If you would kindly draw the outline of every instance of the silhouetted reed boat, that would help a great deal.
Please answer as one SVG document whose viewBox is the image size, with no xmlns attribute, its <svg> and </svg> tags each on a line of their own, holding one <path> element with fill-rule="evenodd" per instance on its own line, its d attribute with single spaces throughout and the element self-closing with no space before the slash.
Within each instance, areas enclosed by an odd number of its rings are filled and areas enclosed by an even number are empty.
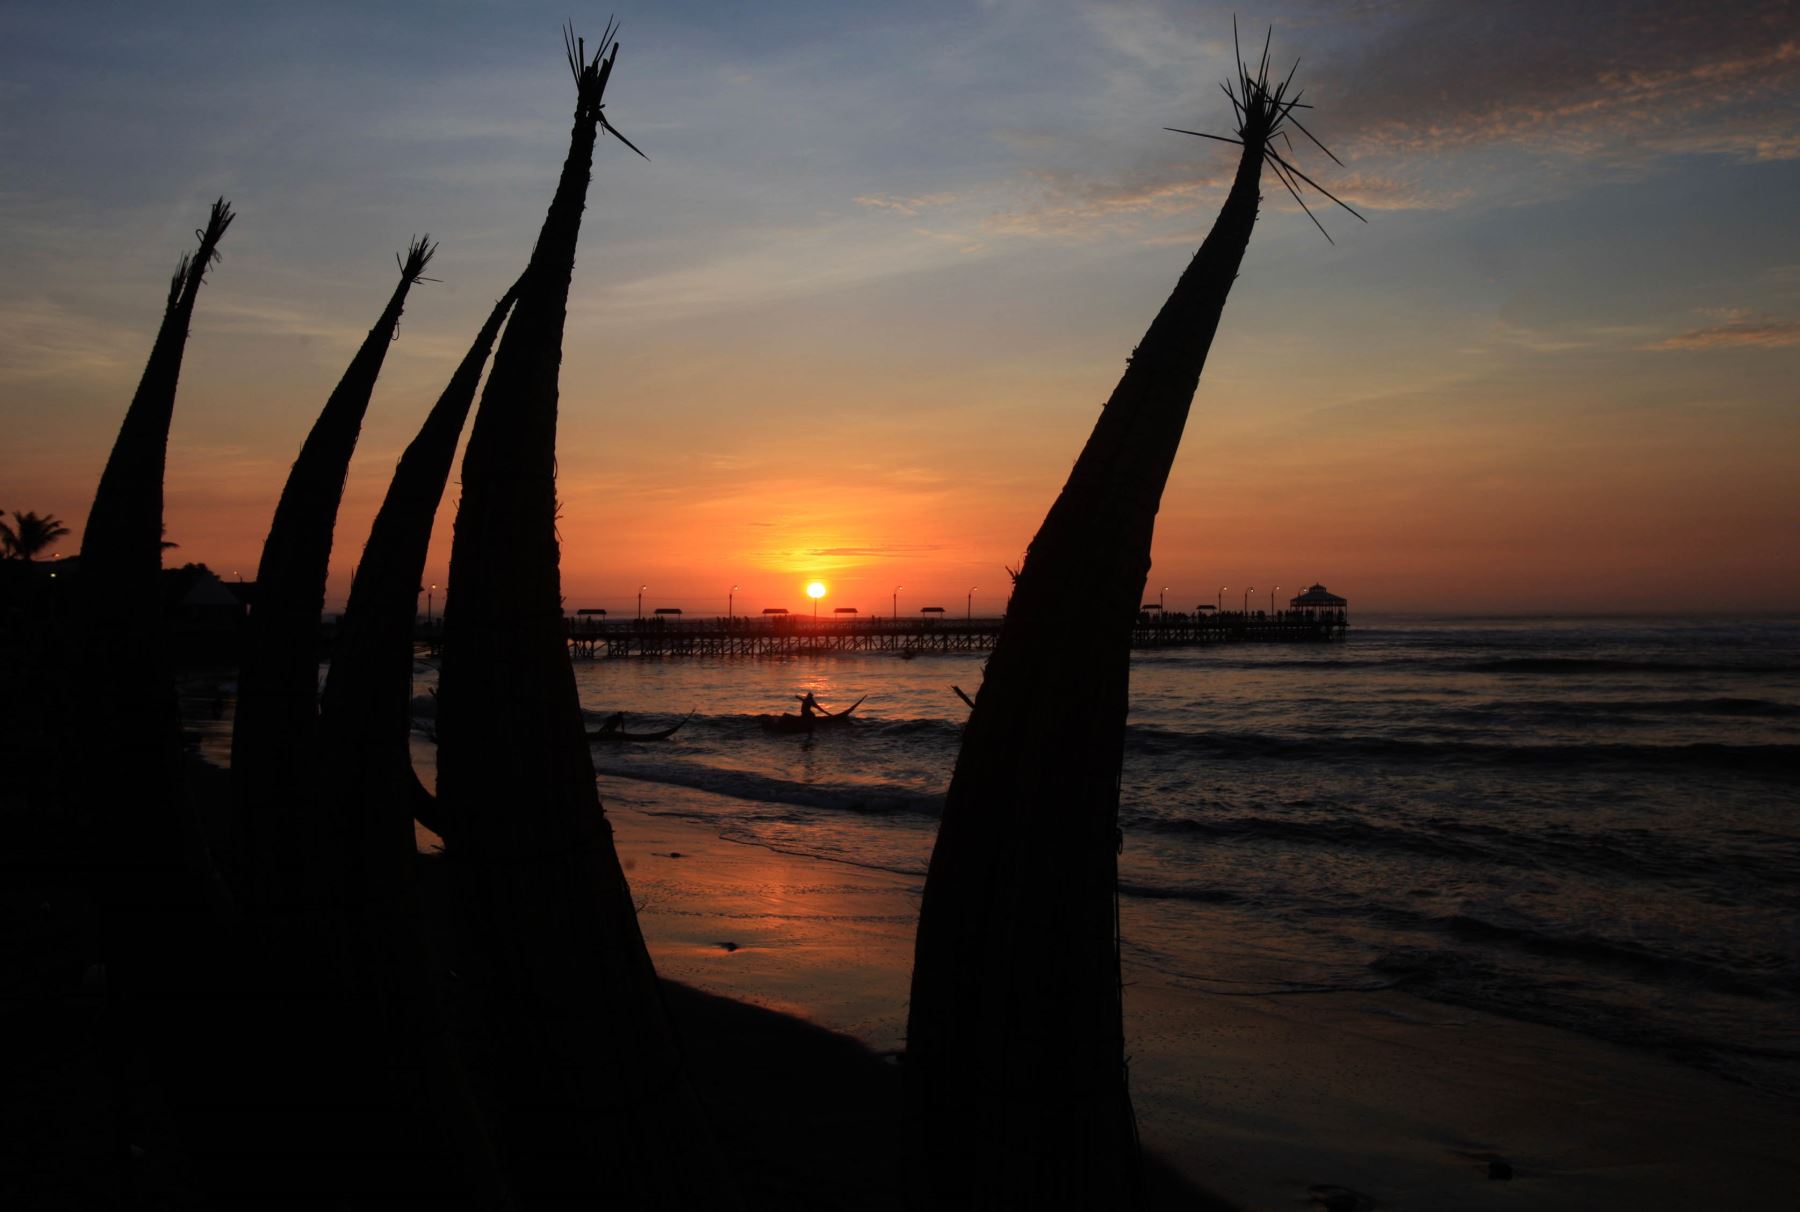
<svg viewBox="0 0 1800 1212">
<path fill-rule="evenodd" d="M 810 733 L 819 728 L 830 728 L 846 726 L 858 722 L 852 718 L 852 713 L 867 699 L 864 695 L 842 711 L 832 712 L 814 703 L 816 714 L 793 714 L 771 715 L 760 717 L 760 724 L 765 731 L 782 734 Z"/>
<path fill-rule="evenodd" d="M 1267 46 L 1255 73 L 1239 59 L 1230 97 L 1243 150 L 1236 176 L 1214 226 L 1143 338 L 1017 572 L 1008 611 L 965 730 L 923 893 L 907 1031 L 906 1181 L 908 1202 L 916 1209 L 982 1207 L 1137 1207 L 1144 1199 L 1138 1136 L 1127 1080 L 1118 925 L 1119 800 L 1133 625 L 1147 578 L 1155 517 L 1208 351 L 1256 221 L 1265 165 L 1293 192 L 1289 174 L 1306 181 L 1273 146 L 1300 106 L 1287 81 L 1270 86 Z"/>
<path fill-rule="evenodd" d="M 223 197 L 214 203 L 193 255 L 183 255 L 172 278 L 157 335 L 98 484 L 81 543 L 73 625 L 88 630 L 104 619 L 114 629 L 109 646 L 96 646 L 78 632 L 62 637 L 45 692 L 71 813 L 83 851 L 81 880 L 94 899 L 97 916 L 94 958 L 105 967 L 100 1069 L 111 1099 L 113 1184 L 120 1195 L 132 1190 L 131 1161 L 124 1145 L 133 1092 L 146 1084 L 158 1090 L 175 1135 L 201 1135 L 211 1093 L 192 1059 L 215 1043 L 210 1031 L 217 1018 L 194 1013 L 194 1003 L 217 978 L 216 927 L 233 912 L 230 894 L 213 863 L 192 797 L 184 785 L 182 747 L 171 651 L 159 608 L 112 616 L 111 599 L 158 603 L 167 445 L 184 353 L 200 287 L 235 216 Z M 103 759 L 93 749 L 96 735 L 108 738 Z"/>
<path fill-rule="evenodd" d="M 616 726 L 603 726 L 599 729 L 589 731 L 587 735 L 589 742 L 652 742 L 668 739 L 683 727 L 696 713 L 691 710 L 687 715 L 671 726 L 659 730 L 641 731 L 631 731 L 623 728 L 623 713 L 616 714 L 612 719 L 618 721 Z"/>
<path fill-rule="evenodd" d="M 471 1068 L 512 1193 L 527 1206 L 589 1204 L 670 1209 L 729 1205 L 704 1114 L 689 1082 L 600 798 L 563 625 L 556 491 L 559 377 L 568 300 L 597 135 L 603 129 L 621 139 L 603 116 L 604 94 L 619 49 L 610 23 L 593 57 L 569 29 L 564 42 L 578 92 L 568 153 L 496 352 L 465 452 L 451 554 L 439 707 L 439 807 L 448 822 L 447 857 L 466 1021 L 477 1041 Z"/>
<path fill-rule="evenodd" d="M 411 241 L 404 259 L 397 256 L 399 281 L 315 420 L 287 477 L 262 549 L 245 638 L 230 756 L 240 862 L 255 911 L 272 916 L 335 896 L 317 887 L 319 873 L 336 862 L 326 854 L 334 844 L 317 809 L 317 755 L 322 614 L 327 574 L 344 485 L 364 418 L 412 287 L 421 280 L 437 248 L 426 236 Z"/>
</svg>

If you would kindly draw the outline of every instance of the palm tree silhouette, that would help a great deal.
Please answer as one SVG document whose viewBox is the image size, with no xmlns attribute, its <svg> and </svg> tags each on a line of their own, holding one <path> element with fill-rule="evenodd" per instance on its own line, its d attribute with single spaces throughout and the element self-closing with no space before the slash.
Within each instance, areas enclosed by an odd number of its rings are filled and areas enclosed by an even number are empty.
<svg viewBox="0 0 1800 1212">
<path fill-rule="evenodd" d="M 72 532 L 53 515 L 39 515 L 33 512 L 13 512 L 13 525 L 0 520 L 0 550 L 6 558 L 32 560 L 62 537 Z"/>
</svg>

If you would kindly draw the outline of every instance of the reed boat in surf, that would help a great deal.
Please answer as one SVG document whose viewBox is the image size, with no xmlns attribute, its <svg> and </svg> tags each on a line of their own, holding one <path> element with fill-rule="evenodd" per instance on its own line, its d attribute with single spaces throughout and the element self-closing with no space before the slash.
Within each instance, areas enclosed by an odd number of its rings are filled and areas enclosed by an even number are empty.
<svg viewBox="0 0 1800 1212">
<path fill-rule="evenodd" d="M 842 711 L 832 712 L 814 703 L 816 714 L 799 714 L 767 715 L 759 717 L 761 725 L 765 731 L 784 734 L 799 733 L 809 733 L 820 727 L 827 728 L 855 723 L 851 715 L 867 696 L 863 696 Z"/>
<path fill-rule="evenodd" d="M 631 731 L 623 727 L 623 712 L 611 716 L 599 729 L 586 732 L 589 742 L 648 742 L 668 739 L 691 719 L 695 712 L 691 710 L 688 715 L 667 728 L 645 731 Z"/>
</svg>

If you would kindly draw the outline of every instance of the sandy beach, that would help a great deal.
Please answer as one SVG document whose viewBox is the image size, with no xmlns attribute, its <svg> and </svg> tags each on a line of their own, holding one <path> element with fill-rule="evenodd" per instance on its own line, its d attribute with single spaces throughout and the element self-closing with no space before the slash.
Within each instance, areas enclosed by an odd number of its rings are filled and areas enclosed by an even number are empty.
<svg viewBox="0 0 1800 1212">
<path fill-rule="evenodd" d="M 1702 1072 L 1564 1031 L 1432 1003 L 1399 991 L 1233 996 L 1193 988 L 1128 963 L 1126 1006 L 1134 1097 L 1144 1144 L 1189 1180 L 1238 1207 L 1645 1209 L 1781 1206 L 1800 1184 L 1791 1142 L 1800 1137 L 1800 1106 Z M 795 1016 L 889 1054 L 901 1049 L 919 882 L 905 876 L 725 841 L 701 823 L 642 811 L 643 785 L 603 777 L 602 790 L 640 910 L 640 921 L 662 976 L 700 990 Z M 1496 1160 L 1512 1168 L 1509 1181 L 1488 1177 Z"/>
</svg>

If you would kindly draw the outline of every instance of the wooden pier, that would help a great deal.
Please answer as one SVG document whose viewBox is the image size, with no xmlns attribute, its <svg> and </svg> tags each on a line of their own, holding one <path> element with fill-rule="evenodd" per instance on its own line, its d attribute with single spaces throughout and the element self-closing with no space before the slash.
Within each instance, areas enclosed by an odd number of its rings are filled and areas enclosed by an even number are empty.
<svg viewBox="0 0 1800 1212">
<path fill-rule="evenodd" d="M 850 652 L 933 653 L 982 652 L 993 649 L 1004 619 L 1000 617 L 975 617 L 962 620 L 893 618 L 815 619 L 805 617 L 684 619 L 662 616 L 628 620 L 604 620 L 578 616 L 565 621 L 570 654 L 579 659 L 617 659 L 631 657 L 776 657 Z M 1164 615 L 1151 612 L 1140 615 L 1133 629 L 1132 647 L 1140 649 L 1216 644 L 1288 642 L 1325 642 L 1342 639 L 1348 627 L 1342 618 L 1224 614 Z M 420 623 L 416 639 L 436 656 L 441 646 L 443 622 Z"/>
</svg>

